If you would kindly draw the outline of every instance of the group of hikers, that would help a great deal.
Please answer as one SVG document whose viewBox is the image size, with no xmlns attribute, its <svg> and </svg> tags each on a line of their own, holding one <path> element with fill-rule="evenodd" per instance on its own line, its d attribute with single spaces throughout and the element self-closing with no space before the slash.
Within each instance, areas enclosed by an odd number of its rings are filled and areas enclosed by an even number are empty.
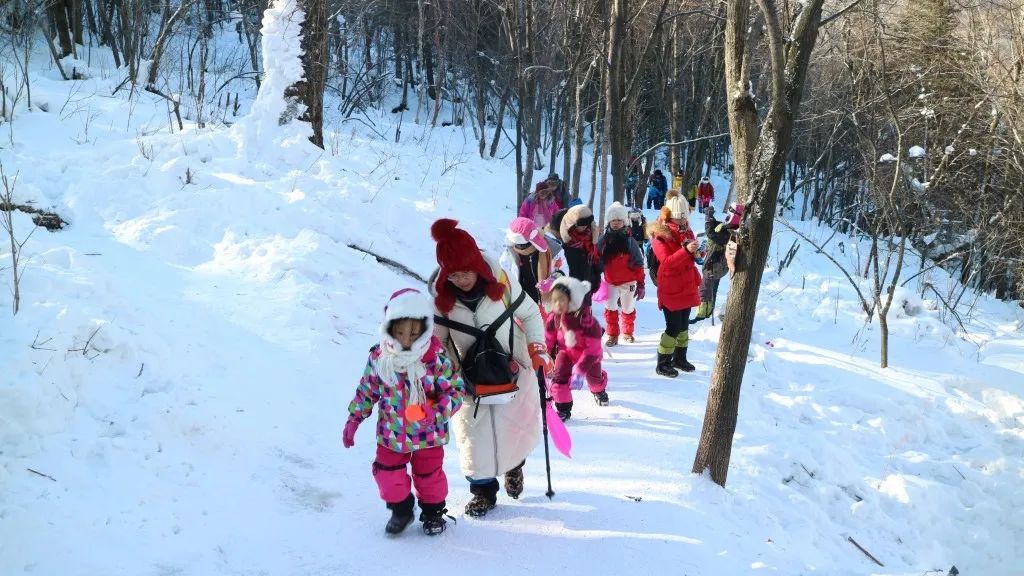
<svg viewBox="0 0 1024 576">
<path fill-rule="evenodd" d="M 656 374 L 672 378 L 696 368 L 687 359 L 690 323 L 712 315 L 718 282 L 728 270 L 726 248 L 743 215 L 743 205 L 732 205 L 723 221 L 716 219 L 709 201 L 704 209 L 706 244 L 703 248 L 688 223 L 693 206 L 676 188 L 667 192 L 656 219 L 648 225 L 640 209 L 615 202 L 606 209 L 604 230 L 598 230 L 591 208 L 570 198 L 556 173 L 536 187 L 505 230 L 505 249 L 497 259 L 481 251 L 474 237 L 451 219 L 441 218 L 431 226 L 438 268 L 429 280 L 427 293 L 410 287 L 394 293 L 385 307 L 377 344 L 372 347 L 343 431 L 343 446 L 353 447 L 357 428 L 378 406 L 377 449 L 372 471 L 380 496 L 392 513 L 384 532 L 399 535 L 413 520 L 417 496 L 423 531 L 432 536 L 445 531 L 448 484 L 443 468 L 443 447 L 449 440 L 449 423 L 460 445 L 460 464 L 471 494 L 464 513 L 481 518 L 496 506 L 502 476 L 506 494 L 516 500 L 523 491 L 525 460 L 540 440 L 543 396 L 563 423 L 572 417 L 574 391 L 586 386 L 598 406 L 608 406 L 608 373 L 602 367 L 603 347 L 635 342 L 636 302 L 646 297 L 646 276 L 654 282 L 658 307 L 666 324 L 658 342 Z M 591 304 L 604 302 L 603 325 L 594 315 Z"/>
<path fill-rule="evenodd" d="M 714 199 L 714 189 L 708 176 L 703 176 L 698 183 L 685 188 L 685 172 L 681 169 L 677 169 L 673 177 L 672 188 L 684 195 L 691 208 L 695 208 L 701 212 L 711 205 Z M 669 188 L 667 180 L 662 170 L 656 168 L 648 178 L 644 200 L 646 208 L 660 210 L 665 204 Z M 636 206 L 636 190 L 641 177 L 640 170 L 635 158 L 631 157 L 627 164 L 629 168 L 625 181 L 625 194 L 626 206 Z"/>
</svg>

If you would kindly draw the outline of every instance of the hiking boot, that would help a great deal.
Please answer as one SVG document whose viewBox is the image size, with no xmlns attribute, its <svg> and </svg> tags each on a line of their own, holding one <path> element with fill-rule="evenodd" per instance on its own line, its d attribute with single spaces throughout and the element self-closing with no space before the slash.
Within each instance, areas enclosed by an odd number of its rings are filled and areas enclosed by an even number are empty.
<svg viewBox="0 0 1024 576">
<path fill-rule="evenodd" d="M 656 369 L 658 375 L 674 378 L 679 375 L 678 371 L 672 366 L 672 354 L 665 354 L 659 353 Z"/>
<path fill-rule="evenodd" d="M 622 338 L 625 343 L 629 343 L 631 344 L 635 342 L 635 337 L 631 334 L 624 334 Z"/>
<path fill-rule="evenodd" d="M 443 502 L 436 504 L 421 504 L 422 511 L 420 515 L 423 532 L 427 535 L 433 536 L 438 535 L 444 532 L 446 528 L 446 521 L 444 516 L 447 511 L 445 507 L 445 503 Z"/>
<path fill-rule="evenodd" d="M 599 406 L 607 406 L 609 402 L 609 398 L 606 391 L 602 391 L 593 394 L 594 398 L 596 402 Z"/>
<path fill-rule="evenodd" d="M 611 347 L 618 345 L 618 336 L 608 336 L 606 343 L 606 346 Z"/>
<path fill-rule="evenodd" d="M 556 402 L 555 405 L 558 416 L 562 422 L 565 422 L 571 418 L 571 411 L 573 406 L 573 402 L 561 403 Z"/>
<path fill-rule="evenodd" d="M 465 509 L 466 515 L 476 518 L 484 517 L 488 512 L 496 507 L 496 497 L 489 498 L 484 495 L 477 494 L 466 504 Z"/>
<path fill-rule="evenodd" d="M 386 506 L 392 511 L 392 515 L 385 527 L 385 533 L 391 535 L 397 535 L 404 531 L 414 518 L 413 509 L 415 501 L 411 493 L 404 501 L 397 503 L 390 503 Z"/>
<path fill-rule="evenodd" d="M 510 498 L 517 499 L 523 493 L 524 485 L 523 464 L 522 464 L 505 473 L 504 478 L 505 491 Z"/>
<path fill-rule="evenodd" d="M 695 366 L 688 362 L 686 357 L 687 353 L 687 347 L 680 347 L 675 349 L 672 358 L 672 366 L 683 372 L 692 372 L 695 370 Z"/>
<path fill-rule="evenodd" d="M 492 479 L 485 483 L 470 485 L 470 492 L 474 495 L 466 505 L 465 510 L 466 515 L 477 518 L 485 516 L 489 511 L 495 507 L 499 484 L 497 479 Z"/>
</svg>

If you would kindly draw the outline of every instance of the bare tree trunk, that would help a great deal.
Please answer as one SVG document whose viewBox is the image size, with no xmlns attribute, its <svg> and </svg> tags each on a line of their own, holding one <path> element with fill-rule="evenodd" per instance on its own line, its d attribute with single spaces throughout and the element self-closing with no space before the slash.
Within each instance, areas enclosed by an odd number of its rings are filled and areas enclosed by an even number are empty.
<svg viewBox="0 0 1024 576">
<path fill-rule="evenodd" d="M 146 85 L 148 91 L 159 93 L 157 83 L 159 68 L 163 55 L 166 44 L 171 35 L 174 26 L 188 11 L 195 0 L 183 0 L 176 11 L 171 15 L 169 15 L 168 4 L 165 4 L 164 17 L 161 24 L 161 28 L 156 41 L 154 45 Z"/>
<path fill-rule="evenodd" d="M 489 156 L 493 158 L 496 156 L 497 150 L 503 130 L 504 117 L 506 113 L 510 96 L 510 92 L 507 88 L 502 95 L 500 100 L 498 113 L 496 119 L 495 131 L 490 145 Z"/>
<path fill-rule="evenodd" d="M 615 200 L 624 201 L 624 174 L 622 168 L 626 163 L 622 153 L 622 141 L 624 130 L 623 90 L 624 86 L 623 53 L 626 31 L 626 22 L 627 0 L 611 0 L 609 19 L 607 54 L 608 69 L 606 75 L 606 125 L 607 129 L 606 148 L 611 157 L 612 175 L 612 187 Z M 602 176 L 602 195 L 605 191 L 604 176 Z"/>
<path fill-rule="evenodd" d="M 575 88 L 575 98 L 573 163 L 571 186 L 571 193 L 574 198 L 580 197 L 580 184 L 583 165 L 585 122 L 585 116 L 583 108 L 583 99 L 586 87 L 589 83 L 597 67 L 595 63 L 591 63 L 586 69 L 582 79 L 578 79 Z"/>
<path fill-rule="evenodd" d="M 709 471 L 713 481 L 724 486 L 727 478 L 733 437 L 736 428 L 740 393 L 749 347 L 762 274 L 770 249 L 779 185 L 791 142 L 793 125 L 801 102 L 810 56 L 816 42 L 823 0 L 809 0 L 794 23 L 788 46 L 779 22 L 774 0 L 757 0 L 764 16 L 770 52 L 771 105 L 759 135 L 757 129 L 757 113 L 749 90 L 748 23 L 750 0 L 728 0 L 726 18 L 726 83 L 730 130 L 733 145 L 737 196 L 749 202 L 741 229 L 741 241 L 736 273 L 732 281 L 712 376 L 700 440 L 693 466 L 694 473 Z"/>
<path fill-rule="evenodd" d="M 66 4 L 68 0 L 52 0 L 47 5 L 47 11 L 55 29 L 60 47 L 60 57 L 62 58 L 73 53 L 73 43 L 68 19 L 67 15 L 69 10 Z"/>
<path fill-rule="evenodd" d="M 297 97 L 305 106 L 305 110 L 297 119 L 310 123 L 313 131 L 310 141 L 320 148 L 324 148 L 323 135 L 323 97 L 327 70 L 326 65 L 328 57 L 327 46 L 327 23 L 326 0 L 298 0 L 297 4 L 306 15 L 302 23 L 302 35 L 301 44 L 302 52 L 303 78 L 285 90 L 285 95 Z"/>
</svg>

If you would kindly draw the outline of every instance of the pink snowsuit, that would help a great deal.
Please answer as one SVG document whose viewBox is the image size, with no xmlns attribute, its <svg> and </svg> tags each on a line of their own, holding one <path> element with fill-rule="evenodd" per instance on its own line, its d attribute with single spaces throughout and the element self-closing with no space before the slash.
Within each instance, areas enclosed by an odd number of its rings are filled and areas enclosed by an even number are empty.
<svg viewBox="0 0 1024 576">
<path fill-rule="evenodd" d="M 422 360 L 428 370 L 422 381 L 427 396 L 426 419 L 418 421 L 409 420 L 405 417 L 410 383 L 404 372 L 397 385 L 392 386 L 383 381 L 376 371 L 375 361 L 381 354 L 379 346 L 373 348 L 355 395 L 349 406 L 350 420 L 362 421 L 370 416 L 375 404 L 378 408 L 377 439 L 378 445 L 372 471 L 382 499 L 389 504 L 398 504 L 409 496 L 414 485 L 421 503 L 432 504 L 444 502 L 448 491 L 447 479 L 442 467 L 444 454 L 443 447 L 448 441 L 449 420 L 462 404 L 460 392 L 463 385 L 450 360 L 438 353 L 444 350 L 439 340 L 433 336 L 431 344 Z M 408 474 L 407 467 L 411 462 L 412 478 Z"/>
<path fill-rule="evenodd" d="M 601 362 L 603 357 L 602 342 L 603 329 L 594 317 L 589 306 L 583 305 L 577 310 L 565 314 L 549 313 L 545 323 L 545 339 L 548 350 L 558 350 L 550 386 L 555 403 L 566 403 L 572 401 L 570 381 L 574 378 L 581 377 L 585 379 L 591 393 L 596 394 L 605 390 L 607 386 L 607 373 L 601 369 Z"/>
</svg>

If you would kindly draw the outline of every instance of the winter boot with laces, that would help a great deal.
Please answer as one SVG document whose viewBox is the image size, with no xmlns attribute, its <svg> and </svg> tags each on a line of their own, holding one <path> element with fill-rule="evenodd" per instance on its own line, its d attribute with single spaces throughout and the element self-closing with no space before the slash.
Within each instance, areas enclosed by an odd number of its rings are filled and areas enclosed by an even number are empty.
<svg viewBox="0 0 1024 576">
<path fill-rule="evenodd" d="M 398 503 L 390 503 L 386 505 L 392 511 L 392 515 L 385 527 L 386 534 L 391 535 L 397 535 L 404 531 L 407 526 L 413 521 L 414 517 L 413 512 L 415 500 L 411 493 L 406 499 Z"/>
<path fill-rule="evenodd" d="M 573 405 L 572 401 L 565 403 L 560 403 L 556 402 L 555 405 L 558 417 L 564 422 L 571 418 L 571 412 Z"/>
<path fill-rule="evenodd" d="M 599 406 L 607 406 L 609 402 L 609 398 L 606 391 L 602 391 L 593 394 L 594 398 L 596 402 Z"/>
<path fill-rule="evenodd" d="M 422 523 L 422 528 L 425 534 L 432 536 L 438 535 L 444 532 L 446 528 L 445 514 L 447 510 L 443 501 L 441 503 L 435 504 L 420 504 L 422 511 L 420 515 L 420 519 Z"/>
<path fill-rule="evenodd" d="M 606 341 L 606 346 L 609 347 L 613 347 L 618 345 L 618 336 L 616 335 L 609 335 Z"/>
<path fill-rule="evenodd" d="M 524 482 L 523 467 L 525 462 L 510 470 L 504 474 L 504 484 L 507 495 L 516 500 L 522 494 L 524 487 Z"/>
<path fill-rule="evenodd" d="M 465 511 L 466 515 L 477 518 L 484 517 L 491 510 L 496 507 L 496 501 L 499 484 L 496 478 L 485 484 L 471 484 L 470 489 L 473 496 L 465 507 Z"/>
<path fill-rule="evenodd" d="M 680 347 L 675 349 L 672 358 L 672 366 L 683 372 L 692 372 L 695 370 L 695 366 L 688 362 L 686 357 L 687 355 L 687 347 Z"/>
<path fill-rule="evenodd" d="M 673 354 L 666 354 L 658 353 L 658 357 L 656 371 L 658 375 L 674 378 L 679 375 L 678 371 L 672 366 Z"/>
</svg>

